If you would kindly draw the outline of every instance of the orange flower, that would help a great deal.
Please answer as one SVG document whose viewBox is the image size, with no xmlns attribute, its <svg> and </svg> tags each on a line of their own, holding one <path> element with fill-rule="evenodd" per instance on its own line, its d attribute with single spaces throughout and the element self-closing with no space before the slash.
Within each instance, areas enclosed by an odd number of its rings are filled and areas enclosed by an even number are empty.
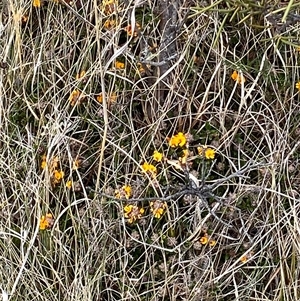
<svg viewBox="0 0 300 301">
<path fill-rule="evenodd" d="M 83 97 L 81 92 L 77 89 L 73 90 L 75 91 L 72 91 L 69 97 L 69 100 L 72 106 L 74 106 L 78 103 L 80 104 L 84 99 L 84 97 Z"/>
<path fill-rule="evenodd" d="M 239 83 L 237 84 L 241 84 L 245 82 L 245 77 L 241 75 L 240 76 L 236 70 L 234 70 L 231 76 L 231 78 L 235 81 Z"/>
<path fill-rule="evenodd" d="M 102 10 L 106 15 L 110 15 L 114 13 L 115 12 L 116 12 L 118 5 L 118 1 L 116 0 L 103 0 L 102 3 Z"/>
<path fill-rule="evenodd" d="M 117 24 L 116 20 L 112 19 L 109 19 L 105 21 L 103 26 L 105 26 L 103 27 L 109 30 L 116 27 L 117 25 Z"/>
<path fill-rule="evenodd" d="M 134 33 L 132 30 L 132 26 L 130 25 L 126 26 L 124 29 L 130 37 L 131 36 L 135 37 L 137 36 L 139 31 L 140 31 L 141 27 L 139 23 L 137 23 L 135 24 Z"/>
<path fill-rule="evenodd" d="M 33 6 L 35 7 L 39 7 L 37 8 L 41 7 L 41 0 L 33 0 Z"/>
<path fill-rule="evenodd" d="M 48 229 L 52 227 L 54 223 L 54 219 L 52 215 L 53 214 L 48 213 L 47 215 L 46 213 L 46 216 L 43 215 L 40 220 L 39 226 L 40 230 L 43 230 Z"/>
<path fill-rule="evenodd" d="M 55 169 L 54 174 L 55 181 L 59 182 L 60 181 L 61 181 L 64 176 L 64 172 L 61 170 L 56 170 Z"/>
<path fill-rule="evenodd" d="M 204 245 L 208 243 L 208 236 L 206 235 L 200 238 L 200 243 Z"/>
<path fill-rule="evenodd" d="M 216 241 L 214 240 L 210 240 L 209 242 L 209 246 L 212 247 L 216 245 Z"/>
<path fill-rule="evenodd" d="M 109 94 L 108 97 L 108 104 L 110 104 L 116 102 L 117 98 L 117 94 L 114 92 L 113 92 Z M 101 103 L 103 102 L 103 97 L 101 92 L 97 97 L 97 101 Z"/>
<path fill-rule="evenodd" d="M 76 80 L 78 80 L 84 77 L 86 73 L 83 69 L 80 73 L 76 74 Z"/>
<path fill-rule="evenodd" d="M 118 69 L 124 69 L 125 68 L 125 64 L 123 62 L 117 61 L 115 63 L 115 68 Z"/>
</svg>

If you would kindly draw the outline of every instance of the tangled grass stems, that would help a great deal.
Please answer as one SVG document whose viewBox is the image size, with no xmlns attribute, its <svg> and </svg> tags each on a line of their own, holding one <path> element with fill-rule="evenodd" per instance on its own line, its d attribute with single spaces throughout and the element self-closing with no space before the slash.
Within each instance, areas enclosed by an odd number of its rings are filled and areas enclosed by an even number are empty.
<svg viewBox="0 0 300 301">
<path fill-rule="evenodd" d="M 299 300 L 298 276 L 299 244 L 297 239 L 299 232 L 299 142 L 299 48 L 299 3 L 294 1 L 282 2 L 217 1 L 210 5 L 203 1 L 177 1 L 169 7 L 157 2 L 109 1 L 34 1 L 28 0 L 18 3 L 8 0 L 0 3 L 0 54 L 0 145 L 0 287 L 3 300 L 184 300 Z M 198 153 L 197 148 L 210 149 L 210 156 Z M 123 214 L 126 205 L 128 218 Z"/>
</svg>

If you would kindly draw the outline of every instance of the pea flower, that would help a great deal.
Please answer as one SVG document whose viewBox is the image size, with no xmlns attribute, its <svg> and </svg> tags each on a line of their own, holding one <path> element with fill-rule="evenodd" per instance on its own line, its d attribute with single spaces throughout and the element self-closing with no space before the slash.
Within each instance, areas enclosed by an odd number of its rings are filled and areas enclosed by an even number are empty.
<svg viewBox="0 0 300 301">
<path fill-rule="evenodd" d="M 234 70 L 231 76 L 231 78 L 235 81 L 239 83 L 237 84 L 241 84 L 245 82 L 246 81 L 244 76 L 237 74 L 239 73 L 235 70 Z"/>
<path fill-rule="evenodd" d="M 150 210 L 155 218 L 159 219 L 163 214 L 167 208 L 167 206 L 166 202 L 163 202 L 159 200 L 157 200 L 153 202 L 150 202 Z"/>
<path fill-rule="evenodd" d="M 40 220 L 39 227 L 40 230 L 43 230 L 48 229 L 52 227 L 54 223 L 54 219 L 52 215 L 53 214 L 48 213 L 48 214 L 42 216 Z"/>
<path fill-rule="evenodd" d="M 120 189 L 116 189 L 115 192 L 115 197 L 119 199 L 124 198 L 129 199 L 132 195 L 132 190 L 131 186 L 127 185 L 125 185 Z"/>
<path fill-rule="evenodd" d="M 127 219 L 128 223 L 132 224 L 133 223 L 139 219 L 141 219 L 142 215 L 144 214 L 144 210 L 143 208 L 139 208 L 138 206 L 130 204 L 127 204 L 124 208 L 124 217 Z"/>
<path fill-rule="evenodd" d="M 157 173 L 157 168 L 153 165 L 146 162 L 143 162 L 145 163 L 141 166 L 144 172 L 149 174 L 153 177 L 155 177 Z"/>
<path fill-rule="evenodd" d="M 123 62 L 117 61 L 115 63 L 115 68 L 118 69 L 124 69 L 125 68 L 125 64 Z"/>
<path fill-rule="evenodd" d="M 212 159 L 212 161 L 215 157 L 215 152 L 216 154 L 215 150 L 206 146 L 201 146 L 197 148 L 198 152 L 198 154 L 202 157 L 204 157 L 209 160 L 210 159 Z"/>
<path fill-rule="evenodd" d="M 153 159 L 154 161 L 161 162 L 163 157 L 163 154 L 159 152 L 156 150 L 153 152 Z"/>
<path fill-rule="evenodd" d="M 170 138 L 167 138 L 168 142 L 169 142 L 169 146 L 173 148 L 180 147 L 182 147 L 186 145 L 187 141 L 186 137 L 185 136 L 182 132 L 177 133 L 179 134 L 174 135 Z"/>
<path fill-rule="evenodd" d="M 67 187 L 65 188 L 71 189 L 73 185 L 73 183 L 70 179 L 69 181 L 67 181 L 65 186 Z"/>
</svg>

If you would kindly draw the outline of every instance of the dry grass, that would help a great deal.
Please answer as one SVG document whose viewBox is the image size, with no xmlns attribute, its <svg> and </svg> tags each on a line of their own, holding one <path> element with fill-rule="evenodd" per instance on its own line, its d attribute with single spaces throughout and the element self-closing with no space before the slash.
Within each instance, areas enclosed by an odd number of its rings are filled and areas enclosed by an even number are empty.
<svg viewBox="0 0 300 301">
<path fill-rule="evenodd" d="M 45 0 L 41 7 L 34 7 L 31 1 L 6 0 L 0 3 L 0 51 L 2 59 L 0 73 L 0 289 L 3 300 L 192 300 L 251 300 L 272 301 L 300 299 L 299 187 L 299 93 L 295 86 L 299 79 L 299 3 L 270 1 L 216 1 L 210 5 L 204 1 L 178 1 L 166 8 L 164 1 L 119 1 L 118 5 L 104 5 L 99 1 L 76 1 L 72 4 Z M 190 164 L 178 170 L 169 162 L 177 162 L 180 152 L 169 147 L 166 138 L 179 132 L 189 133 Z M 130 225 L 124 216 L 124 206 L 129 203 L 145 208 L 145 213 L 134 223 Z M 149 201 L 157 198 L 166 201 L 168 208 L 159 219 L 152 216 Z M 208 145 L 217 151 L 215 160 L 205 160 L 196 155 L 198 145 Z M 131 185 L 133 193 L 131 200 L 115 198 L 115 189 L 122 190 L 123 185 Z M 157 179 L 143 173 L 141 166 L 145 161 L 157 164 Z M 40 218 L 47 213 L 54 215 L 54 223 L 50 229 L 40 230 Z M 155 163 L 151 158 L 154 149 L 164 153 L 166 161 Z M 241 84 L 230 79 L 234 69 L 247 80 Z M 124 28 L 139 22 L 135 35 L 129 36 Z M 199 242 L 206 235 L 217 244 L 213 246 Z M 53 170 L 65 172 L 62 179 L 55 179 Z M 76 89 L 81 95 L 70 102 L 70 95 Z M 191 181 L 191 173 L 199 180 L 198 189 Z M 124 69 L 115 68 L 116 61 L 125 63 Z M 107 28 L 107 19 L 117 22 Z M 67 181 L 72 181 L 71 189 L 66 187 Z M 41 169 L 43 160 L 49 167 Z M 96 100 L 102 92 L 102 103 Z M 75 79 L 84 70 L 85 76 Z"/>
</svg>

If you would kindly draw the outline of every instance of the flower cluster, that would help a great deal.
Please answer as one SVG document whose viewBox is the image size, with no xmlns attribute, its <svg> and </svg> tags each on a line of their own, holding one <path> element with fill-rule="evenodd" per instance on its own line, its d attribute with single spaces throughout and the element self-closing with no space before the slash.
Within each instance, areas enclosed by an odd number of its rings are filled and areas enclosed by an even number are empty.
<svg viewBox="0 0 300 301">
<path fill-rule="evenodd" d="M 52 214 L 48 213 L 48 214 L 42 216 L 40 220 L 39 227 L 40 230 L 43 230 L 48 229 L 52 227 L 54 223 L 54 219 Z"/>
<path fill-rule="evenodd" d="M 159 201 L 161 200 L 155 200 L 157 201 L 150 202 L 150 210 L 152 213 L 154 217 L 158 219 L 163 215 L 167 208 L 167 203 L 165 202 Z"/>
<path fill-rule="evenodd" d="M 300 92 L 300 81 L 298 81 L 295 86 L 297 90 L 299 90 Z"/>
<path fill-rule="evenodd" d="M 216 241 L 209 238 L 209 235 L 206 233 L 205 232 L 201 238 L 200 237 L 200 242 L 202 245 L 206 245 L 207 244 L 211 247 L 215 246 L 216 245 Z"/>
<path fill-rule="evenodd" d="M 148 174 L 153 178 L 155 178 L 155 177 L 157 173 L 157 168 L 153 165 L 146 162 L 144 162 L 142 166 L 141 166 L 144 172 Z"/>
<path fill-rule="evenodd" d="M 246 81 L 244 76 L 243 75 L 239 75 L 237 71 L 235 70 L 234 70 L 231 76 L 231 78 L 239 84 L 245 83 L 245 81 Z"/>
<path fill-rule="evenodd" d="M 138 206 L 130 204 L 127 204 L 124 208 L 124 217 L 127 219 L 128 223 L 132 224 L 133 223 L 141 218 L 144 213 L 144 209 L 143 208 L 139 208 Z"/>
<path fill-rule="evenodd" d="M 116 189 L 115 192 L 115 196 L 117 199 L 121 199 L 124 198 L 129 199 L 132 195 L 132 190 L 131 186 L 125 185 L 120 189 Z"/>
<path fill-rule="evenodd" d="M 49 172 L 52 185 L 54 186 L 57 184 L 59 184 L 64 177 L 64 171 L 61 170 L 59 166 L 59 160 L 57 156 L 52 157 L 47 163 L 47 160 L 46 155 L 43 155 L 42 157 L 41 164 L 41 168 L 44 169 L 48 169 L 48 173 Z"/>
<path fill-rule="evenodd" d="M 132 29 L 132 26 L 130 25 L 127 26 L 123 29 L 127 32 L 128 36 L 130 36 L 137 37 L 138 35 L 138 33 L 141 29 L 141 27 L 139 23 L 136 23 L 134 28 L 134 32 Z"/>
</svg>

